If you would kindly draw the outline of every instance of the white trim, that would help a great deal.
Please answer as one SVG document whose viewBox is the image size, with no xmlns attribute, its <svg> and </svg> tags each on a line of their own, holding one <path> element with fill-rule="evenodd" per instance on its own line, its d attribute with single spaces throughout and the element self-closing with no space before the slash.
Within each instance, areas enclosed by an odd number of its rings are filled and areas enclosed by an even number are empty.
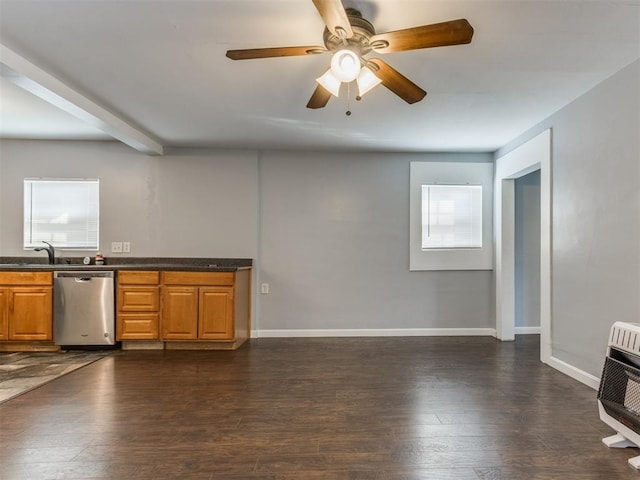
<svg viewBox="0 0 640 480">
<path fill-rule="evenodd" d="M 541 332 L 541 327 L 539 326 L 522 326 L 520 327 L 515 327 L 515 333 L 516 335 L 525 334 L 540 334 Z"/>
<path fill-rule="evenodd" d="M 540 206 L 541 210 L 540 219 L 540 315 L 541 334 L 540 357 L 542 362 L 547 363 L 552 354 L 552 250 L 553 246 L 552 209 L 552 145 L 553 139 L 552 130 L 543 131 L 545 154 L 541 157 L 540 180 Z"/>
<path fill-rule="evenodd" d="M 253 330 L 251 333 L 252 338 L 272 338 L 309 337 L 404 337 L 427 336 L 496 336 L 496 331 L 492 328 L 409 328 L 407 329 L 285 329 L 263 330 Z"/>
<path fill-rule="evenodd" d="M 539 169 L 541 177 L 540 192 L 541 215 L 540 222 L 540 327 L 540 360 L 548 364 L 551 356 L 551 328 L 552 234 L 552 180 L 551 176 L 552 146 L 552 131 L 548 129 L 504 156 L 496 159 L 494 191 L 494 223 L 496 298 L 496 329 L 498 338 L 502 340 L 513 340 L 515 333 L 515 275 L 515 255 L 514 250 L 515 222 L 513 206 L 515 202 L 513 183 L 515 179 Z"/>
<path fill-rule="evenodd" d="M 556 358 L 551 355 L 546 363 L 550 366 L 561 372 L 590 387 L 596 391 L 599 387 L 600 379 L 563 361 Z"/>
</svg>

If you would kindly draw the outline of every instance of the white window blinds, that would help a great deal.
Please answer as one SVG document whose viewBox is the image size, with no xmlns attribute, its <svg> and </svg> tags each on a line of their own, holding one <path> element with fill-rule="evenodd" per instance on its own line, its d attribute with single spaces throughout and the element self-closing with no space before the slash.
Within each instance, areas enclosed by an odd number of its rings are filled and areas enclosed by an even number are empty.
<svg viewBox="0 0 640 480">
<path fill-rule="evenodd" d="M 422 250 L 433 249 L 482 248 L 482 185 L 422 185 Z"/>
<path fill-rule="evenodd" d="M 24 179 L 24 249 L 42 246 L 42 241 L 46 241 L 58 248 L 98 250 L 99 220 L 99 179 Z"/>
</svg>

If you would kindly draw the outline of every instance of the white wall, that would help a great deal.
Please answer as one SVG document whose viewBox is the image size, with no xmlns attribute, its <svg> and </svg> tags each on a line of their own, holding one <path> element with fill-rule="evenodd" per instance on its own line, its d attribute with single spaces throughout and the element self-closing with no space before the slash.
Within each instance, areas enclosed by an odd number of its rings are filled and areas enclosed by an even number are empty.
<svg viewBox="0 0 640 480">
<path fill-rule="evenodd" d="M 519 178 L 515 179 L 515 300 L 515 321 L 516 333 L 519 327 L 540 327 L 540 170 L 538 170 Z"/>
<path fill-rule="evenodd" d="M 640 60 L 638 60 L 500 150 L 496 156 L 500 157 L 547 128 L 553 128 L 552 157 L 553 195 L 552 224 L 553 233 L 552 282 L 552 355 L 560 361 L 588 374 L 600 377 L 609 330 L 614 321 L 639 322 L 640 316 Z"/>
</svg>

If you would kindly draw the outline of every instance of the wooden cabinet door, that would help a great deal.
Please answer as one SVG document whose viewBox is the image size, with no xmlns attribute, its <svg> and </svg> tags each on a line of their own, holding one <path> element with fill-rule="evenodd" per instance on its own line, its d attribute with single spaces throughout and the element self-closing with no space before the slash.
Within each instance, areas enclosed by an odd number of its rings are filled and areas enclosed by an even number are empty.
<svg viewBox="0 0 640 480">
<path fill-rule="evenodd" d="M 233 339 L 234 335 L 233 326 L 233 287 L 200 287 L 199 292 L 199 309 L 198 338 L 204 340 L 225 339 Z"/>
<path fill-rule="evenodd" d="M 162 331 L 162 339 L 183 340 L 197 339 L 198 315 L 198 287 L 164 287 L 162 293 L 161 317 Z"/>
<path fill-rule="evenodd" d="M 4 288 L 0 287 L 0 341 L 8 340 L 8 299 L 9 295 L 8 288 Z"/>
<path fill-rule="evenodd" d="M 52 287 L 16 287 L 9 289 L 8 310 L 9 340 L 52 340 Z"/>
</svg>

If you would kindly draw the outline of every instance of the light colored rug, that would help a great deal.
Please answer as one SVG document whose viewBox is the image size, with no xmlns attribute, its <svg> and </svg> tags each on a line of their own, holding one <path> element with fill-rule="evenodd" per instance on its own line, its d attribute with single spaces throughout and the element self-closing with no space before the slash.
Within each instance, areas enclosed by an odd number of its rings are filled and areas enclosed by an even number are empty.
<svg viewBox="0 0 640 480">
<path fill-rule="evenodd" d="M 89 352 L 83 351 L 67 351 L 65 352 L 32 352 L 0 353 L 0 403 L 4 402 L 38 387 L 102 358 L 112 353 L 108 351 Z"/>
</svg>

